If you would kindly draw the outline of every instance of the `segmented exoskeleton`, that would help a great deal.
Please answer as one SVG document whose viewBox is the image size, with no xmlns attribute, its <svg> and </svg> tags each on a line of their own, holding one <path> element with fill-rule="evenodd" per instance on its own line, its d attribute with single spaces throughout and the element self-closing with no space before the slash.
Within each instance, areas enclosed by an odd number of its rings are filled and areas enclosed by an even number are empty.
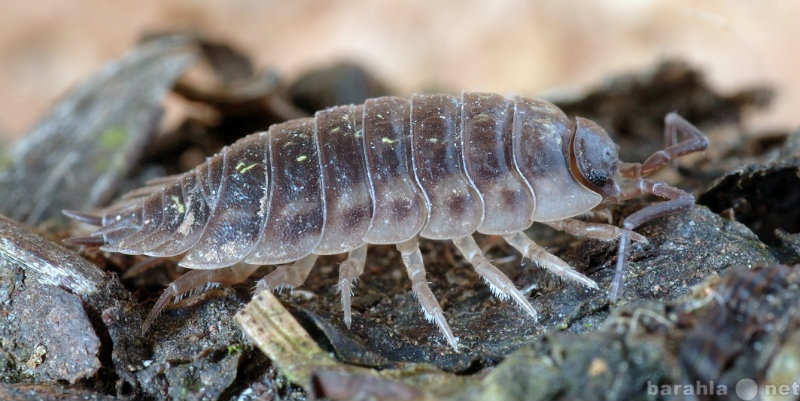
<svg viewBox="0 0 800 401">
<path fill-rule="evenodd" d="M 509 99 L 493 94 L 465 92 L 461 96 L 417 95 L 408 100 L 391 96 L 367 100 L 363 105 L 332 107 L 312 117 L 289 121 L 243 138 L 187 173 L 155 180 L 146 187 L 129 193 L 105 210 L 91 214 L 66 212 L 70 217 L 102 227 L 87 237 L 71 239 L 71 243 L 98 246 L 107 251 L 167 257 L 186 253 L 179 265 L 193 269 L 170 286 L 147 319 L 148 325 L 167 300 L 210 282 L 235 282 L 244 280 L 259 265 L 292 264 L 279 267 L 259 281 L 258 289 L 301 286 L 319 255 L 350 253 L 341 265 L 339 283 L 346 322 L 349 326 L 351 286 L 364 269 L 367 244 L 397 244 L 414 291 L 428 320 L 434 320 L 453 349 L 458 345 L 427 282 L 417 239 L 451 240 L 500 298 L 512 297 L 533 319 L 537 313 L 513 282 L 488 261 L 471 236 L 475 232 L 502 236 L 514 248 L 555 274 L 597 289 L 597 284 L 533 242 L 522 232 L 536 221 L 570 233 L 608 240 L 620 238 L 616 274 L 610 296 L 618 296 L 631 239 L 647 241 L 631 230 L 648 220 L 692 206 L 692 195 L 661 182 L 642 178 L 679 156 L 705 149 L 708 139 L 696 128 L 675 113 L 666 116 L 666 147 L 640 164 L 619 163 L 616 145 L 595 122 L 581 118 L 571 121 L 561 110 L 546 101 L 521 97 Z M 570 219 L 589 212 L 602 203 L 614 203 L 646 193 L 668 199 L 628 215 L 621 227 Z M 686 138 L 679 143 L 678 132 Z"/>
</svg>

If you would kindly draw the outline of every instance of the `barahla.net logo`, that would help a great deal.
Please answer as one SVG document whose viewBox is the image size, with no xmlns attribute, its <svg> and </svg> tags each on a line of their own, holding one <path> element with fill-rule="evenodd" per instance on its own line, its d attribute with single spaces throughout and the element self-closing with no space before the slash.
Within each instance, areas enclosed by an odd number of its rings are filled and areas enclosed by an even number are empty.
<svg viewBox="0 0 800 401">
<path fill-rule="evenodd" d="M 647 383 L 647 395 L 675 396 L 681 395 L 688 396 L 728 395 L 728 385 L 716 383 L 714 381 L 704 382 L 697 381 L 691 384 L 666 384 L 658 385 L 649 381 Z"/>
<path fill-rule="evenodd" d="M 657 395 L 664 396 L 726 396 L 731 392 L 728 385 L 712 381 L 705 382 L 697 381 L 695 383 L 677 384 L 657 384 L 647 381 L 647 394 L 653 396 Z M 800 396 L 800 385 L 797 381 L 787 384 L 778 384 L 770 383 L 759 386 L 753 379 L 745 378 L 738 381 L 734 389 L 734 394 L 740 399 L 746 401 L 754 400 L 760 394 L 763 396 Z"/>
</svg>

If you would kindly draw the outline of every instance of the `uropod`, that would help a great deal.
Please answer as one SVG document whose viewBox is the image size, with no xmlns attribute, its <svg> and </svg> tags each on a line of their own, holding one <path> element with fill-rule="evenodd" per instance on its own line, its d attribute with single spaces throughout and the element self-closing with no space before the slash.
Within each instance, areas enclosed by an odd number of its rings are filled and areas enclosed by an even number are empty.
<svg viewBox="0 0 800 401">
<path fill-rule="evenodd" d="M 178 265 L 191 269 L 168 287 L 144 323 L 148 327 L 168 300 L 210 283 L 241 283 L 262 264 L 279 266 L 259 281 L 256 290 L 301 286 L 320 255 L 349 253 L 340 265 L 338 282 L 346 325 L 351 323 L 350 301 L 352 284 L 364 270 L 368 244 L 395 244 L 426 318 L 436 323 L 450 346 L 457 350 L 457 342 L 427 281 L 418 239 L 450 240 L 499 298 L 511 298 L 534 320 L 538 313 L 504 273 L 490 263 L 472 237 L 475 232 L 500 236 L 523 255 L 554 274 L 595 289 L 596 283 L 532 241 L 522 232 L 536 221 L 571 234 L 606 240 L 619 239 L 616 271 L 608 297 L 615 299 L 620 293 L 631 240 L 647 241 L 631 230 L 652 219 L 692 207 L 693 195 L 660 181 L 644 178 L 678 157 L 705 149 L 709 143 L 701 131 L 674 112 L 665 117 L 666 146 L 641 163 L 619 162 L 616 145 L 598 124 L 583 118 L 571 119 L 548 101 L 523 97 L 508 98 L 495 94 L 467 92 L 460 95 L 415 95 L 410 99 L 383 97 L 366 100 L 365 104 L 333 107 L 316 113 L 314 117 L 292 120 L 240 139 L 189 172 L 153 180 L 102 210 L 90 213 L 65 211 L 67 216 L 101 228 L 87 236 L 68 240 L 75 245 L 98 246 L 105 251 L 165 257 L 184 255 Z M 575 219 L 602 204 L 621 202 L 647 193 L 666 199 L 625 216 L 621 227 Z"/>
</svg>

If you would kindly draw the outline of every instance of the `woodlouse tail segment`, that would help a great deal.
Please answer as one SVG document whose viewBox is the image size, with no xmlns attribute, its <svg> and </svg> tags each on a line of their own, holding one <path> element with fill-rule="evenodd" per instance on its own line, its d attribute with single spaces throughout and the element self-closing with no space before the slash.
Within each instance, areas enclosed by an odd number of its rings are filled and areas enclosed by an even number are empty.
<svg viewBox="0 0 800 401">
<path fill-rule="evenodd" d="M 71 219 L 75 220 L 94 226 L 98 226 L 102 225 L 102 216 L 95 214 L 69 210 L 62 210 L 62 214 Z"/>
<path fill-rule="evenodd" d="M 93 234 L 88 236 L 80 237 L 73 237 L 65 239 L 64 243 L 71 245 L 94 247 L 105 245 L 106 241 L 102 235 Z M 94 214 L 68 210 L 62 210 L 62 213 L 69 218 L 94 226 L 101 226 L 103 220 L 102 216 Z"/>
<path fill-rule="evenodd" d="M 450 346 L 456 351 L 458 350 L 458 344 L 457 340 L 443 315 L 441 306 L 428 286 L 422 257 L 419 247 L 418 239 L 415 238 L 408 241 L 401 243 L 396 246 L 401 255 L 403 261 L 407 270 L 407 273 L 412 283 L 412 290 L 420 304 L 427 320 L 436 323 Z"/>
<path fill-rule="evenodd" d="M 86 236 L 84 237 L 74 237 L 66 238 L 63 242 L 69 245 L 83 246 L 92 247 L 99 247 L 105 245 L 105 241 L 102 236 Z"/>
<path fill-rule="evenodd" d="M 648 206 L 626 217 L 622 225 L 622 233 L 619 243 L 615 273 L 609 294 L 609 298 L 612 302 L 617 299 L 621 291 L 629 253 L 630 241 L 633 235 L 633 229 L 654 219 L 688 209 L 694 204 L 694 198 L 691 194 L 662 182 L 641 178 L 656 171 L 681 156 L 705 150 L 708 145 L 708 139 L 701 131 L 675 112 L 668 114 L 665 118 L 665 149 L 656 152 L 646 159 L 644 163 L 621 163 L 619 167 L 619 174 L 628 179 L 622 179 L 620 199 L 624 200 L 630 199 L 646 194 L 650 194 L 666 199 L 666 201 Z M 683 135 L 685 139 L 678 141 L 679 134 Z"/>
<path fill-rule="evenodd" d="M 65 239 L 64 242 L 71 245 L 94 246 L 99 246 L 106 250 L 117 250 L 107 248 L 115 242 L 132 234 L 138 230 L 140 218 L 138 210 L 127 208 L 128 205 L 123 209 L 112 212 L 107 212 L 100 215 L 67 210 L 61 212 L 66 216 L 84 223 L 101 227 L 88 236 L 82 237 L 76 237 Z"/>
<path fill-rule="evenodd" d="M 147 332 L 152 324 L 170 300 L 179 300 L 186 295 L 202 291 L 216 284 L 233 285 L 238 284 L 246 280 L 259 266 L 240 263 L 227 268 L 212 270 L 190 270 L 169 285 L 159 298 L 147 316 L 143 324 L 142 329 L 143 334 Z"/>
</svg>

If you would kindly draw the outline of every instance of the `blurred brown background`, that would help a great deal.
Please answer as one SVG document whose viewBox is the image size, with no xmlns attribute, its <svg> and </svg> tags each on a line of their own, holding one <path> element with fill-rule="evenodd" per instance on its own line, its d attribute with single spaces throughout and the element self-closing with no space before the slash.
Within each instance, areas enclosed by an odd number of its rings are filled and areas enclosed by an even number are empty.
<svg viewBox="0 0 800 401">
<path fill-rule="evenodd" d="M 346 58 L 361 63 L 404 95 L 425 88 L 492 91 L 507 94 L 534 95 L 558 87 L 579 88 L 595 84 L 611 74 L 638 70 L 652 65 L 661 58 L 679 57 L 703 68 L 713 85 L 724 91 L 750 84 L 766 83 L 776 88 L 778 97 L 769 111 L 749 118 L 749 128 L 795 128 L 800 120 L 800 80 L 797 76 L 800 63 L 800 1 L 711 0 L 699 2 L 690 0 L 518 1 L 409 0 L 381 1 L 160 0 L 120 1 L 85 0 L 35 0 L 23 2 L 4 1 L 0 8 L 0 136 L 3 141 L 23 134 L 60 94 L 98 68 L 104 61 L 119 56 L 144 33 L 160 30 L 194 29 L 240 46 L 263 66 L 274 67 L 284 78 L 291 78 L 306 69 Z"/>
</svg>

